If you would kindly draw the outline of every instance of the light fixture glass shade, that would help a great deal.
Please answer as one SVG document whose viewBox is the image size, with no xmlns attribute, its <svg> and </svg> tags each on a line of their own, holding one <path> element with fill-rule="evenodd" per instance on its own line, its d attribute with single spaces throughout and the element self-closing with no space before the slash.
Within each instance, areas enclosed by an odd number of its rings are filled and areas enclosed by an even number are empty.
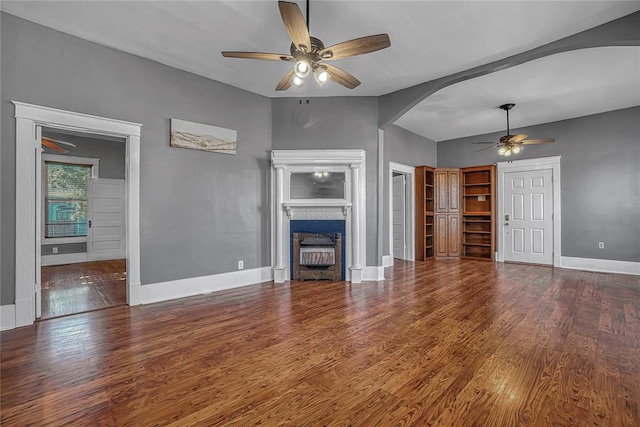
<svg viewBox="0 0 640 427">
<path fill-rule="evenodd" d="M 504 153 L 504 156 L 507 157 L 511 155 L 512 154 L 511 149 L 506 149 Z"/>
<path fill-rule="evenodd" d="M 320 87 L 324 85 L 328 80 L 330 76 L 329 75 L 325 68 L 321 66 L 319 66 L 315 69 L 314 73 L 314 77 L 317 83 Z"/>
<path fill-rule="evenodd" d="M 311 66 L 310 65 L 306 60 L 302 59 L 298 60 L 294 66 L 294 71 L 296 76 L 302 79 L 306 78 L 309 74 L 311 70 Z"/>
<path fill-rule="evenodd" d="M 516 145 L 510 150 L 514 153 L 512 154 L 517 154 L 521 152 L 522 151 L 522 147 L 520 145 Z"/>
<path fill-rule="evenodd" d="M 296 75 L 293 75 L 291 79 L 290 80 L 291 84 L 296 87 L 301 87 L 304 82 L 304 80 Z"/>
<path fill-rule="evenodd" d="M 503 146 L 499 148 L 498 153 L 500 155 L 505 155 L 506 149 L 507 151 L 506 147 Z"/>
</svg>

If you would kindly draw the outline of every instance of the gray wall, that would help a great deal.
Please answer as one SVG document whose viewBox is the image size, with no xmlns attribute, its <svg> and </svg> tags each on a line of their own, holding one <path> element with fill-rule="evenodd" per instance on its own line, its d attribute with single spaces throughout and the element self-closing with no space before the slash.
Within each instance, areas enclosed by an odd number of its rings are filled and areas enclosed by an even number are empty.
<svg viewBox="0 0 640 427">
<path fill-rule="evenodd" d="M 100 159 L 99 170 L 99 178 L 116 179 L 125 179 L 125 159 L 126 153 L 124 140 L 120 141 L 116 141 L 84 136 L 64 134 L 44 129 L 43 136 L 47 136 L 51 138 L 75 144 L 77 146 L 71 148 L 63 145 L 61 147 L 68 149 L 69 153 L 63 154 L 57 153 L 50 149 L 46 148 L 46 154 L 53 154 L 65 156 L 70 156 L 96 158 Z M 87 243 L 73 243 L 69 244 L 59 244 L 41 245 L 41 255 L 51 255 L 56 256 L 53 252 L 53 246 L 58 248 L 58 255 L 74 253 L 83 253 L 87 252 Z"/>
<path fill-rule="evenodd" d="M 11 99 L 67 110 L 142 123 L 141 148 L 141 279 L 143 284 L 226 272 L 236 270 L 238 260 L 243 260 L 247 269 L 270 265 L 268 230 L 269 219 L 268 196 L 269 151 L 271 147 L 271 105 L 269 99 L 147 60 L 86 41 L 1 13 L 1 110 L 2 224 L 1 304 L 14 303 L 15 261 L 15 124 Z M 238 130 L 238 153 L 234 156 L 169 147 L 169 118 L 176 118 Z"/>
<path fill-rule="evenodd" d="M 555 143 L 536 146 L 526 146 L 522 153 L 508 159 L 526 159 L 561 155 L 562 251 L 563 256 L 640 262 L 640 107 L 626 109 L 557 122 L 512 130 L 512 134 L 524 133 L 534 137 L 555 137 Z M 475 141 L 497 141 L 504 132 L 438 142 L 438 167 L 461 167 L 488 164 L 506 160 L 494 150 L 476 151 L 479 146 L 470 144 Z M 605 241 L 605 249 L 598 249 L 598 241 Z"/>
<path fill-rule="evenodd" d="M 273 149 L 364 149 L 366 153 L 366 187 L 367 191 L 366 208 L 366 230 L 367 266 L 379 265 L 377 246 L 377 219 L 378 169 L 377 102 L 375 97 L 334 97 L 332 98 L 312 98 L 309 103 L 299 103 L 299 98 L 284 98 L 272 99 L 273 120 L 272 129 Z"/>
<path fill-rule="evenodd" d="M 390 125 L 384 132 L 384 195 L 383 199 L 384 203 L 383 210 L 383 240 L 382 255 L 389 255 L 389 233 L 390 221 L 388 209 L 390 195 L 388 178 L 389 162 L 393 162 L 411 166 L 423 166 L 425 165 L 435 167 L 437 164 L 437 144 L 433 141 L 394 125 Z"/>
</svg>

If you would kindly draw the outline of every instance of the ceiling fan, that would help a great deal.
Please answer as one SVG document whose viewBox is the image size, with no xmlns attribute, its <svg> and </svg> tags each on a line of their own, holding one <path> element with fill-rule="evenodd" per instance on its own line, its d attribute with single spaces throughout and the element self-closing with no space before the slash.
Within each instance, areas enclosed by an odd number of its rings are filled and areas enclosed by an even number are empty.
<svg viewBox="0 0 640 427">
<path fill-rule="evenodd" d="M 476 151 L 481 151 L 493 148 L 498 148 L 498 154 L 508 157 L 512 154 L 517 154 L 521 152 L 523 148 L 522 145 L 529 145 L 549 143 L 556 140 L 553 138 L 549 138 L 527 139 L 528 135 L 523 134 L 513 135 L 510 134 L 509 121 L 509 111 L 516 105 L 513 103 L 509 103 L 498 106 L 501 109 L 506 111 L 507 119 L 507 134 L 501 137 L 498 143 L 492 142 L 474 142 L 474 144 L 494 144 L 494 146 L 481 149 Z"/>
<path fill-rule="evenodd" d="M 350 40 L 326 47 L 320 39 L 309 35 L 309 0 L 307 0 L 307 19 L 306 23 L 301 11 L 296 3 L 279 1 L 278 6 L 283 22 L 292 41 L 290 48 L 290 54 L 284 54 L 253 52 L 223 51 L 222 56 L 230 58 L 238 58 L 283 61 L 295 62 L 293 69 L 288 72 L 276 86 L 276 91 L 288 90 L 291 86 L 300 87 L 311 72 L 320 87 L 330 79 L 349 89 L 353 89 L 361 83 L 356 77 L 326 61 L 336 60 L 373 52 L 386 48 L 391 45 L 388 34 L 373 35 Z"/>
<path fill-rule="evenodd" d="M 69 151 L 59 145 L 66 145 L 72 147 L 76 147 L 76 145 L 72 143 L 60 140 L 47 137 L 42 137 L 41 144 L 44 147 L 46 147 L 61 154 L 67 154 Z"/>
</svg>

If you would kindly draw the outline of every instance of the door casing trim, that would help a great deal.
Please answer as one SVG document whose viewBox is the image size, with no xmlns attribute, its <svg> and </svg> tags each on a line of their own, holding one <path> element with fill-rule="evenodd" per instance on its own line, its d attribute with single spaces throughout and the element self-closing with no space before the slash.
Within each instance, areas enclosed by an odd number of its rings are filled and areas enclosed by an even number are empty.
<svg viewBox="0 0 640 427">
<path fill-rule="evenodd" d="M 40 243 L 36 238 L 36 221 L 35 217 L 36 203 L 36 149 L 40 149 L 40 144 L 35 142 L 36 127 L 41 126 L 57 129 L 65 129 L 101 135 L 117 136 L 126 139 L 126 163 L 125 194 L 127 273 L 127 304 L 132 305 L 141 304 L 140 291 L 140 228 L 139 221 L 140 145 L 141 124 L 106 118 L 14 101 L 15 109 L 16 129 L 16 224 L 15 259 L 15 327 L 31 325 L 35 319 L 36 248 Z M 24 212 L 33 212 L 33 215 L 25 215 Z"/>
<path fill-rule="evenodd" d="M 409 211 L 408 225 L 406 223 L 407 231 L 405 242 L 407 246 L 407 261 L 415 261 L 415 167 L 402 164 L 390 161 L 388 171 L 388 184 L 389 192 L 388 196 L 389 238 L 389 244 L 388 251 L 393 261 L 393 228 L 392 224 L 393 214 L 393 172 L 402 174 L 406 176 L 406 193 L 405 206 Z"/>
<path fill-rule="evenodd" d="M 553 211 L 553 266 L 557 268 L 561 266 L 561 195 L 561 177 L 560 172 L 561 156 L 550 156 L 552 157 L 497 162 L 497 176 L 498 214 L 496 217 L 496 229 L 498 233 L 497 245 L 498 249 L 496 260 L 499 262 L 504 262 L 504 223 L 501 219 L 504 218 L 504 192 L 505 174 L 513 172 L 523 172 L 539 170 L 552 170 Z"/>
</svg>

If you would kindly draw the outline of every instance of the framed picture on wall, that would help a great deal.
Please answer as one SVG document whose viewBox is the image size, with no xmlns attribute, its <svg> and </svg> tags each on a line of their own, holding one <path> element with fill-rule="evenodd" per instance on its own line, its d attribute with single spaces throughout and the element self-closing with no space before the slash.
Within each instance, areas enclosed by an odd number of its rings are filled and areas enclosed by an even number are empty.
<svg viewBox="0 0 640 427">
<path fill-rule="evenodd" d="M 237 142 L 237 130 L 229 129 L 208 125 L 202 124 L 176 119 L 171 119 L 171 123 L 170 146 L 174 147 L 198 150 L 235 155 Z"/>
</svg>

